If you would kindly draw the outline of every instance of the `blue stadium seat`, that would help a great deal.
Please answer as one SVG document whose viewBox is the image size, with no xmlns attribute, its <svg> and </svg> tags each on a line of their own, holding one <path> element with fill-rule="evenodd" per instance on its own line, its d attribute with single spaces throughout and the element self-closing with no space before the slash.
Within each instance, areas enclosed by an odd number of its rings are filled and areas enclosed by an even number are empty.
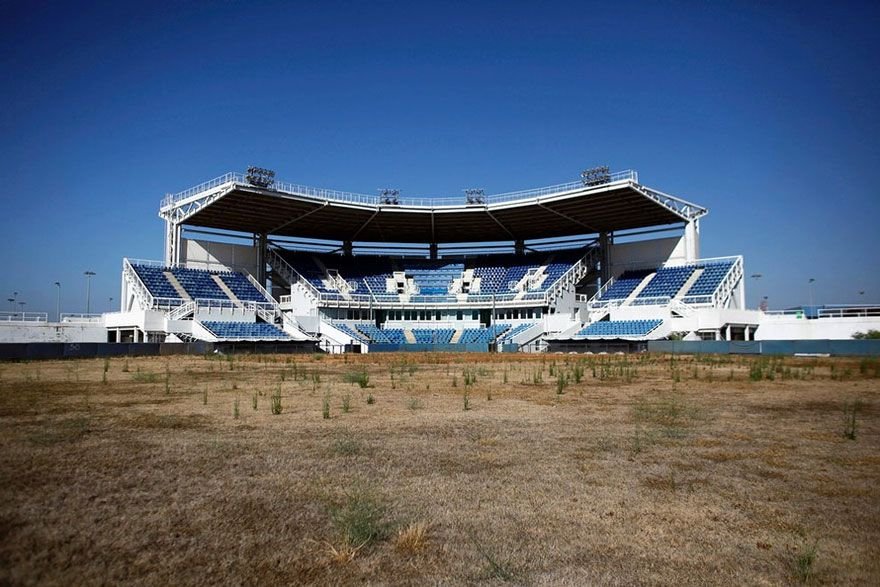
<svg viewBox="0 0 880 587">
<path fill-rule="evenodd" d="M 575 336 L 579 336 L 600 338 L 641 337 L 647 335 L 656 328 L 662 324 L 662 320 L 656 319 L 649 320 L 631 320 L 609 321 L 601 321 L 592 323 L 579 331 Z"/>
<path fill-rule="evenodd" d="M 276 326 L 271 324 L 259 322 L 255 323 L 239 322 L 207 321 L 202 321 L 201 324 L 208 330 L 217 337 L 221 339 L 236 340 L 290 340 L 291 338 L 282 330 Z"/>
</svg>

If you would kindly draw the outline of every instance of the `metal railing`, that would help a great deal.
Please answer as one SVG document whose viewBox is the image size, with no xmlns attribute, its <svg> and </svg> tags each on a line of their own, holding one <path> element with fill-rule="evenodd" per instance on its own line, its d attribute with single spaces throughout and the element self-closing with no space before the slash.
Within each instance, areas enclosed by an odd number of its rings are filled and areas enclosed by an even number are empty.
<svg viewBox="0 0 880 587">
<path fill-rule="evenodd" d="M 48 314 L 41 312 L 26 312 L 2 311 L 0 314 L 0 322 L 48 322 Z"/>
<path fill-rule="evenodd" d="M 61 313 L 61 323 L 103 323 L 103 318 L 102 314 L 86 313 Z"/>
<path fill-rule="evenodd" d="M 311 187 L 299 184 L 277 181 L 269 189 L 273 191 L 344 203 L 422 207 L 459 206 L 476 206 L 549 196 L 584 189 L 590 189 L 624 181 L 638 183 L 638 174 L 633 169 L 610 173 L 607 183 L 587 186 L 581 180 L 548 186 L 485 196 L 482 204 L 467 204 L 463 197 L 400 197 L 396 204 L 386 204 L 382 196 Z M 161 203 L 161 208 L 164 210 L 188 199 L 230 183 L 240 184 L 251 187 L 243 173 L 230 172 L 175 194 L 166 194 Z"/>
</svg>

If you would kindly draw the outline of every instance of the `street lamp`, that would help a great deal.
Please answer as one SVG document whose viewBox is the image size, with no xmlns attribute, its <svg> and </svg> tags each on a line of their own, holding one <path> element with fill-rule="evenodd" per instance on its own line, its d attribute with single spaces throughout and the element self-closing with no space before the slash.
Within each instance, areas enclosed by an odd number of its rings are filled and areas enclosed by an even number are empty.
<svg viewBox="0 0 880 587">
<path fill-rule="evenodd" d="M 112 311 L 112 307 L 113 297 L 109 297 L 108 304 L 108 312 Z"/>
<path fill-rule="evenodd" d="M 815 278 L 809 278 L 808 282 L 809 288 L 810 302 L 810 306 L 812 309 L 814 297 L 813 296 L 813 283 L 816 281 Z"/>
<path fill-rule="evenodd" d="M 14 313 L 15 309 L 15 301 L 16 301 L 14 297 L 11 297 L 6 299 L 8 300 L 6 301 L 10 302 L 10 307 L 12 312 Z"/>
<path fill-rule="evenodd" d="M 60 317 L 61 311 L 60 313 L 61 305 L 61 283 L 57 281 L 53 283 L 57 288 L 56 311 L 58 323 L 61 321 Z"/>
<path fill-rule="evenodd" d="M 22 301 L 18 301 L 20 302 L 16 302 L 19 304 L 20 308 L 21 319 L 24 320 L 24 309 L 23 309 L 26 304 L 26 302 Z"/>
<path fill-rule="evenodd" d="M 86 314 L 90 314 L 90 283 L 91 277 L 97 274 L 91 270 L 83 272 L 87 279 L 87 301 Z"/>
</svg>

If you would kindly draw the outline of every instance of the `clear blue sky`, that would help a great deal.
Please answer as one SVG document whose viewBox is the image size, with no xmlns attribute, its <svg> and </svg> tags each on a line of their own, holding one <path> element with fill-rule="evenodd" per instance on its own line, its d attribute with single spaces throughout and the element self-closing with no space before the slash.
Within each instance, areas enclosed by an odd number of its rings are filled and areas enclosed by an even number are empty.
<svg viewBox="0 0 880 587">
<path fill-rule="evenodd" d="M 763 273 L 759 284 L 748 283 L 750 305 L 767 294 L 772 308 L 808 302 L 807 280 L 814 276 L 816 303 L 880 302 L 880 180 L 880 41 L 877 3 L 575 2 L 309 3 L 263 2 L 103 4 L 3 2 L 5 31 L 0 40 L 0 64 L 4 79 L 0 117 L 4 214 L 0 220 L 0 309 L 14 290 L 30 311 L 55 311 L 55 280 L 63 283 L 63 311 L 85 311 L 85 269 L 94 270 L 92 309 L 106 310 L 110 296 L 118 303 L 121 257 L 162 259 L 163 225 L 156 215 L 161 196 L 251 164 L 273 168 L 287 181 L 371 193 L 390 184 L 408 195 L 450 195 L 475 184 L 492 193 L 574 180 L 581 169 L 599 164 L 638 170 L 643 183 L 706 205 L 711 211 L 702 223 L 702 256 L 745 255 L 747 274 Z"/>
</svg>

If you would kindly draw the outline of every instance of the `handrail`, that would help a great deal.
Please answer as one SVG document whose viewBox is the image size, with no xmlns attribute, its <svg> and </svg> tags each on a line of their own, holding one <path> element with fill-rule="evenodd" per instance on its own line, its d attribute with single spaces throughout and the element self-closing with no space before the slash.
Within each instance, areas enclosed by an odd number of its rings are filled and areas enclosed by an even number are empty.
<svg viewBox="0 0 880 587">
<path fill-rule="evenodd" d="M 155 298 L 143 282 L 140 277 L 134 269 L 130 260 L 124 257 L 123 260 L 123 275 L 128 277 L 129 281 L 134 287 L 136 295 L 147 308 L 153 308 L 155 303 Z M 143 262 L 138 262 L 138 264 L 146 264 Z"/>
<path fill-rule="evenodd" d="M 0 322 L 48 322 L 48 314 L 43 312 L 32 312 L 10 311 L 0 311 Z"/>
<path fill-rule="evenodd" d="M 279 263 L 281 267 L 289 273 L 289 277 L 296 278 L 297 282 L 304 286 L 316 299 L 321 300 L 321 292 L 284 259 L 277 250 L 273 248 L 269 248 L 268 253 L 270 256 L 270 265 L 273 259 Z M 293 279 L 288 280 L 293 286 Z"/>
<path fill-rule="evenodd" d="M 356 203 L 372 205 L 415 206 L 421 207 L 462 206 L 467 205 L 462 197 L 447 196 L 443 197 L 401 197 L 396 204 L 386 204 L 381 196 L 313 187 L 280 181 L 275 181 L 269 190 L 273 191 L 347 203 Z M 581 189 L 601 187 L 620 182 L 638 182 L 638 173 L 632 169 L 609 174 L 606 183 L 586 186 L 583 181 L 577 181 L 485 196 L 482 203 L 469 205 L 483 205 L 555 195 Z M 236 172 L 230 172 L 175 194 L 168 194 L 162 199 L 161 206 L 163 210 L 192 197 L 224 185 L 233 183 L 251 187 L 244 174 Z"/>
<path fill-rule="evenodd" d="M 100 323 L 103 318 L 103 314 L 85 313 L 62 313 L 60 317 L 62 323 Z"/>
</svg>

